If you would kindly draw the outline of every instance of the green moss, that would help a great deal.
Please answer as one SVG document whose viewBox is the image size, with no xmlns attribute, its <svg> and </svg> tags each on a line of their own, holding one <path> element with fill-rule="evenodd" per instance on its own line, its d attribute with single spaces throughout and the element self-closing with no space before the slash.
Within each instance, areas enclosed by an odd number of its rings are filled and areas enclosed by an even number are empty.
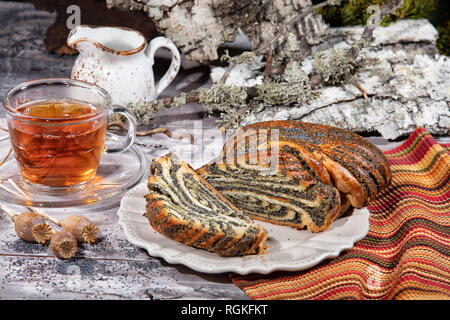
<svg viewBox="0 0 450 320">
<path fill-rule="evenodd" d="M 439 33 L 439 37 L 436 44 L 438 49 L 441 54 L 446 54 L 444 55 L 450 56 L 450 21 L 447 21 L 447 22 L 443 24 L 438 26 L 437 29 Z"/>
<path fill-rule="evenodd" d="M 362 25 L 366 24 L 368 17 L 374 13 L 371 11 L 367 11 L 370 6 L 375 5 L 380 6 L 380 7 L 388 2 L 388 0 L 344 0 L 339 7 L 325 7 L 318 10 L 318 12 L 324 16 L 325 20 L 333 26 L 352 25 Z M 391 22 L 401 18 L 415 19 L 426 18 L 430 18 L 436 7 L 436 0 L 404 0 L 404 4 L 403 7 L 397 10 L 394 15 L 389 16 L 383 20 L 382 25 L 386 25 Z"/>
<path fill-rule="evenodd" d="M 404 0 L 404 4 L 402 8 L 398 9 L 394 14 L 387 17 L 380 24 L 386 26 L 391 22 L 401 19 L 426 19 L 430 20 L 439 32 L 439 38 L 437 42 L 437 46 L 441 54 L 449 54 L 450 49 L 449 32 L 450 34 L 448 19 L 443 21 L 435 21 L 434 16 L 438 15 L 442 16 L 446 12 L 436 12 L 441 10 L 438 5 L 439 2 L 449 1 L 447 0 Z M 366 10 L 372 5 L 376 5 L 381 6 L 387 3 L 389 0 L 343 0 L 340 6 L 328 6 L 317 10 L 331 26 L 358 25 L 365 25 L 368 19 L 373 12 Z"/>
<path fill-rule="evenodd" d="M 436 7 L 436 0 L 404 0 L 404 4 L 402 8 L 396 12 L 395 19 L 401 18 L 414 19 L 430 18 L 432 14 Z"/>
</svg>

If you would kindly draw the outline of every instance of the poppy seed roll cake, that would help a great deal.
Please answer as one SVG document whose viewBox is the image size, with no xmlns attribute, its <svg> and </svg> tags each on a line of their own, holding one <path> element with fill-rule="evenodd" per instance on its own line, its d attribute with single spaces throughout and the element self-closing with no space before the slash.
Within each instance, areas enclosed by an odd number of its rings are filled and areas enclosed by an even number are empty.
<svg viewBox="0 0 450 320">
<path fill-rule="evenodd" d="M 353 132 L 333 127 L 291 120 L 293 121 L 270 121 L 253 124 L 241 129 L 226 141 L 221 154 L 216 160 L 197 170 L 200 174 L 235 205 L 253 218 L 300 228 L 304 226 L 314 232 L 326 230 L 331 222 L 350 207 L 361 208 L 374 198 L 378 192 L 389 185 L 391 181 L 391 173 L 387 160 L 381 151 L 369 142 Z M 262 173 L 262 164 L 267 163 L 263 156 L 253 157 L 253 168 L 248 165 L 248 158 L 255 153 L 277 160 L 279 173 L 271 175 Z M 329 214 L 323 214 L 327 209 Z M 310 200 L 315 197 L 315 201 Z"/>
<path fill-rule="evenodd" d="M 244 214 L 218 192 L 211 185 L 186 163 L 181 161 L 173 153 L 152 162 L 151 169 L 152 176 L 148 180 L 149 192 L 146 197 L 147 205 L 145 214 L 153 228 L 158 232 L 172 239 L 194 247 L 217 253 L 222 256 L 238 256 L 263 253 L 267 236 L 263 228 L 256 224 L 251 218 Z"/>
<path fill-rule="evenodd" d="M 271 131 L 276 130 L 278 139 L 277 143 L 295 145 L 307 151 L 323 164 L 332 177 L 333 183 L 339 188 L 340 185 L 343 192 L 352 196 L 352 205 L 357 208 L 363 207 L 374 198 L 377 192 L 391 184 L 391 171 L 387 160 L 383 153 L 374 145 L 360 136 L 350 131 L 330 126 L 292 120 L 288 121 L 271 121 L 256 123 L 243 128 L 238 135 L 256 138 L 260 130 Z M 239 141 L 239 137 L 233 140 Z"/>
<path fill-rule="evenodd" d="M 281 225 L 285 225 L 299 229 L 306 228 L 314 233 L 326 230 L 334 219 L 340 214 L 340 193 L 333 185 L 324 183 L 310 173 L 304 165 L 290 154 L 281 154 L 278 164 L 273 173 L 267 173 L 267 162 L 258 158 L 258 163 L 254 164 L 250 163 L 251 156 L 237 157 L 234 163 L 222 163 L 214 162 L 199 169 L 197 173 L 201 175 L 229 200 L 248 215 L 255 219 Z"/>
</svg>

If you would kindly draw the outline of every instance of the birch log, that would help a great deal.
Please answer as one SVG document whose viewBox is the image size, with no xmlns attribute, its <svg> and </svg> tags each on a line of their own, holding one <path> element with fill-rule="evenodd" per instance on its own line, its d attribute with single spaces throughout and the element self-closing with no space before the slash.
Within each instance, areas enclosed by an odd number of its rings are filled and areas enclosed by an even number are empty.
<svg viewBox="0 0 450 320">
<path fill-rule="evenodd" d="M 239 28 L 249 37 L 252 50 L 264 47 L 280 33 L 284 33 L 279 39 L 277 56 L 283 56 L 284 53 L 294 51 L 297 58 L 302 58 L 310 52 L 310 47 L 319 43 L 323 40 L 329 29 L 322 17 L 313 11 L 305 16 L 300 22 L 289 25 L 287 22 L 304 9 L 313 7 L 310 0 L 206 0 L 106 0 L 108 7 L 117 7 L 129 10 L 141 10 L 147 13 L 156 23 L 160 31 L 174 42 L 182 53 L 191 60 L 204 61 L 212 61 L 218 58 L 217 49 L 224 43 L 234 41 Z M 284 50 L 290 43 L 296 43 L 297 47 Z M 294 41 L 288 41 L 288 37 L 295 37 Z"/>
<path fill-rule="evenodd" d="M 375 63 L 368 64 L 353 78 L 367 93 L 368 98 L 364 99 L 362 94 L 352 83 L 336 86 L 326 86 L 321 88 L 319 97 L 303 105 L 275 106 L 265 105 L 247 112 L 240 123 L 240 126 L 262 121 L 296 119 L 308 122 L 328 124 L 362 133 L 380 133 L 384 138 L 393 139 L 409 134 L 420 125 L 436 135 L 450 135 L 450 58 L 438 54 L 435 44 L 437 32 L 427 20 L 401 20 L 386 27 L 376 27 L 374 34 L 375 40 L 370 47 L 363 49 L 362 55 L 369 59 L 374 59 Z M 313 48 L 312 53 L 333 48 L 349 48 L 361 35 L 363 27 L 354 26 L 341 28 L 332 28 L 329 38 L 323 43 Z M 302 62 L 302 69 L 307 74 L 311 73 L 314 56 L 312 54 Z M 216 70 L 212 73 L 216 79 L 220 77 L 220 73 Z M 226 84 L 236 81 L 231 74 Z M 259 76 L 255 71 L 253 77 L 246 75 L 251 80 Z"/>
</svg>

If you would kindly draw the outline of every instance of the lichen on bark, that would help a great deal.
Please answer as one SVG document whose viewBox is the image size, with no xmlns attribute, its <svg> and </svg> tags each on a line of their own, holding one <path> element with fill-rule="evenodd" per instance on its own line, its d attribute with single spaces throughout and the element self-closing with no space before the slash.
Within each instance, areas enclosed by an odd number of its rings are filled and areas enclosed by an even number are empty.
<svg viewBox="0 0 450 320">
<path fill-rule="evenodd" d="M 246 103 L 247 97 L 248 97 L 246 89 L 244 87 L 236 86 L 230 86 L 219 83 L 214 85 L 210 88 L 201 88 L 199 91 L 199 98 L 198 102 L 207 108 L 208 112 L 211 113 L 213 112 L 213 108 L 217 108 L 220 111 L 225 111 L 241 106 Z"/>
<path fill-rule="evenodd" d="M 378 132 L 386 138 L 393 139 L 411 132 L 418 126 L 423 126 L 432 133 L 448 134 L 450 130 L 450 114 L 448 88 L 449 61 L 447 57 L 437 55 L 436 44 L 437 32 L 428 22 L 419 20 L 401 20 L 385 28 L 381 27 L 375 28 L 376 24 L 372 23 L 365 26 L 331 29 L 331 34 L 324 43 L 312 47 L 313 54 L 298 59 L 295 47 L 295 37 L 285 30 L 270 41 L 269 45 L 233 58 L 227 53 L 222 59 L 230 64 L 221 75 L 215 74 L 216 82 L 211 88 L 203 88 L 182 96 L 167 98 L 140 106 L 135 112 L 138 116 L 148 120 L 158 111 L 168 107 L 179 106 L 184 102 L 196 102 L 204 105 L 211 114 L 218 111 L 223 127 L 231 123 L 234 128 L 261 121 L 294 119 L 331 125 L 359 132 Z M 402 0 L 392 0 L 379 9 L 385 17 L 403 4 Z M 261 55 L 261 48 L 266 48 L 266 69 L 251 66 Z M 253 76 L 242 81 L 242 73 L 229 71 L 233 66 Z M 271 45 L 277 45 L 283 42 L 285 51 L 281 56 Z M 232 77 L 239 78 L 240 85 L 235 85 Z"/>
<path fill-rule="evenodd" d="M 317 52 L 314 56 L 312 63 L 313 68 L 315 69 L 315 73 L 321 76 L 325 84 L 334 85 L 344 82 L 350 75 L 355 73 L 362 62 L 362 58 L 354 59 L 348 55 L 348 50 L 344 49 L 331 49 L 325 51 Z"/>
</svg>

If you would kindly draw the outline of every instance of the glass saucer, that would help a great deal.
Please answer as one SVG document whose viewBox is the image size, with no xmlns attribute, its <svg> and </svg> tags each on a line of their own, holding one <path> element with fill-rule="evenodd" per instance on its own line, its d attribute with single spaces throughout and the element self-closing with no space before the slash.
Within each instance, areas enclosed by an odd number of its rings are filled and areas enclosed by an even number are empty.
<svg viewBox="0 0 450 320">
<path fill-rule="evenodd" d="M 14 156 L 11 154 L 0 168 L 0 201 L 20 205 L 31 207 L 45 207 L 49 208 L 64 207 L 69 207 L 94 204 L 113 199 L 125 193 L 141 182 L 147 172 L 147 161 L 146 157 L 139 148 L 133 146 L 124 153 L 104 154 L 101 159 L 98 169 L 97 174 L 91 182 L 82 188 L 65 192 L 57 191 L 51 191 L 33 187 L 24 180 L 21 175 Z M 9 137 L 2 137 L 0 140 L 0 159 L 4 158 L 10 147 L 10 142 Z M 113 144 L 120 138 L 108 132 L 107 137 L 105 142 L 106 146 Z"/>
</svg>

